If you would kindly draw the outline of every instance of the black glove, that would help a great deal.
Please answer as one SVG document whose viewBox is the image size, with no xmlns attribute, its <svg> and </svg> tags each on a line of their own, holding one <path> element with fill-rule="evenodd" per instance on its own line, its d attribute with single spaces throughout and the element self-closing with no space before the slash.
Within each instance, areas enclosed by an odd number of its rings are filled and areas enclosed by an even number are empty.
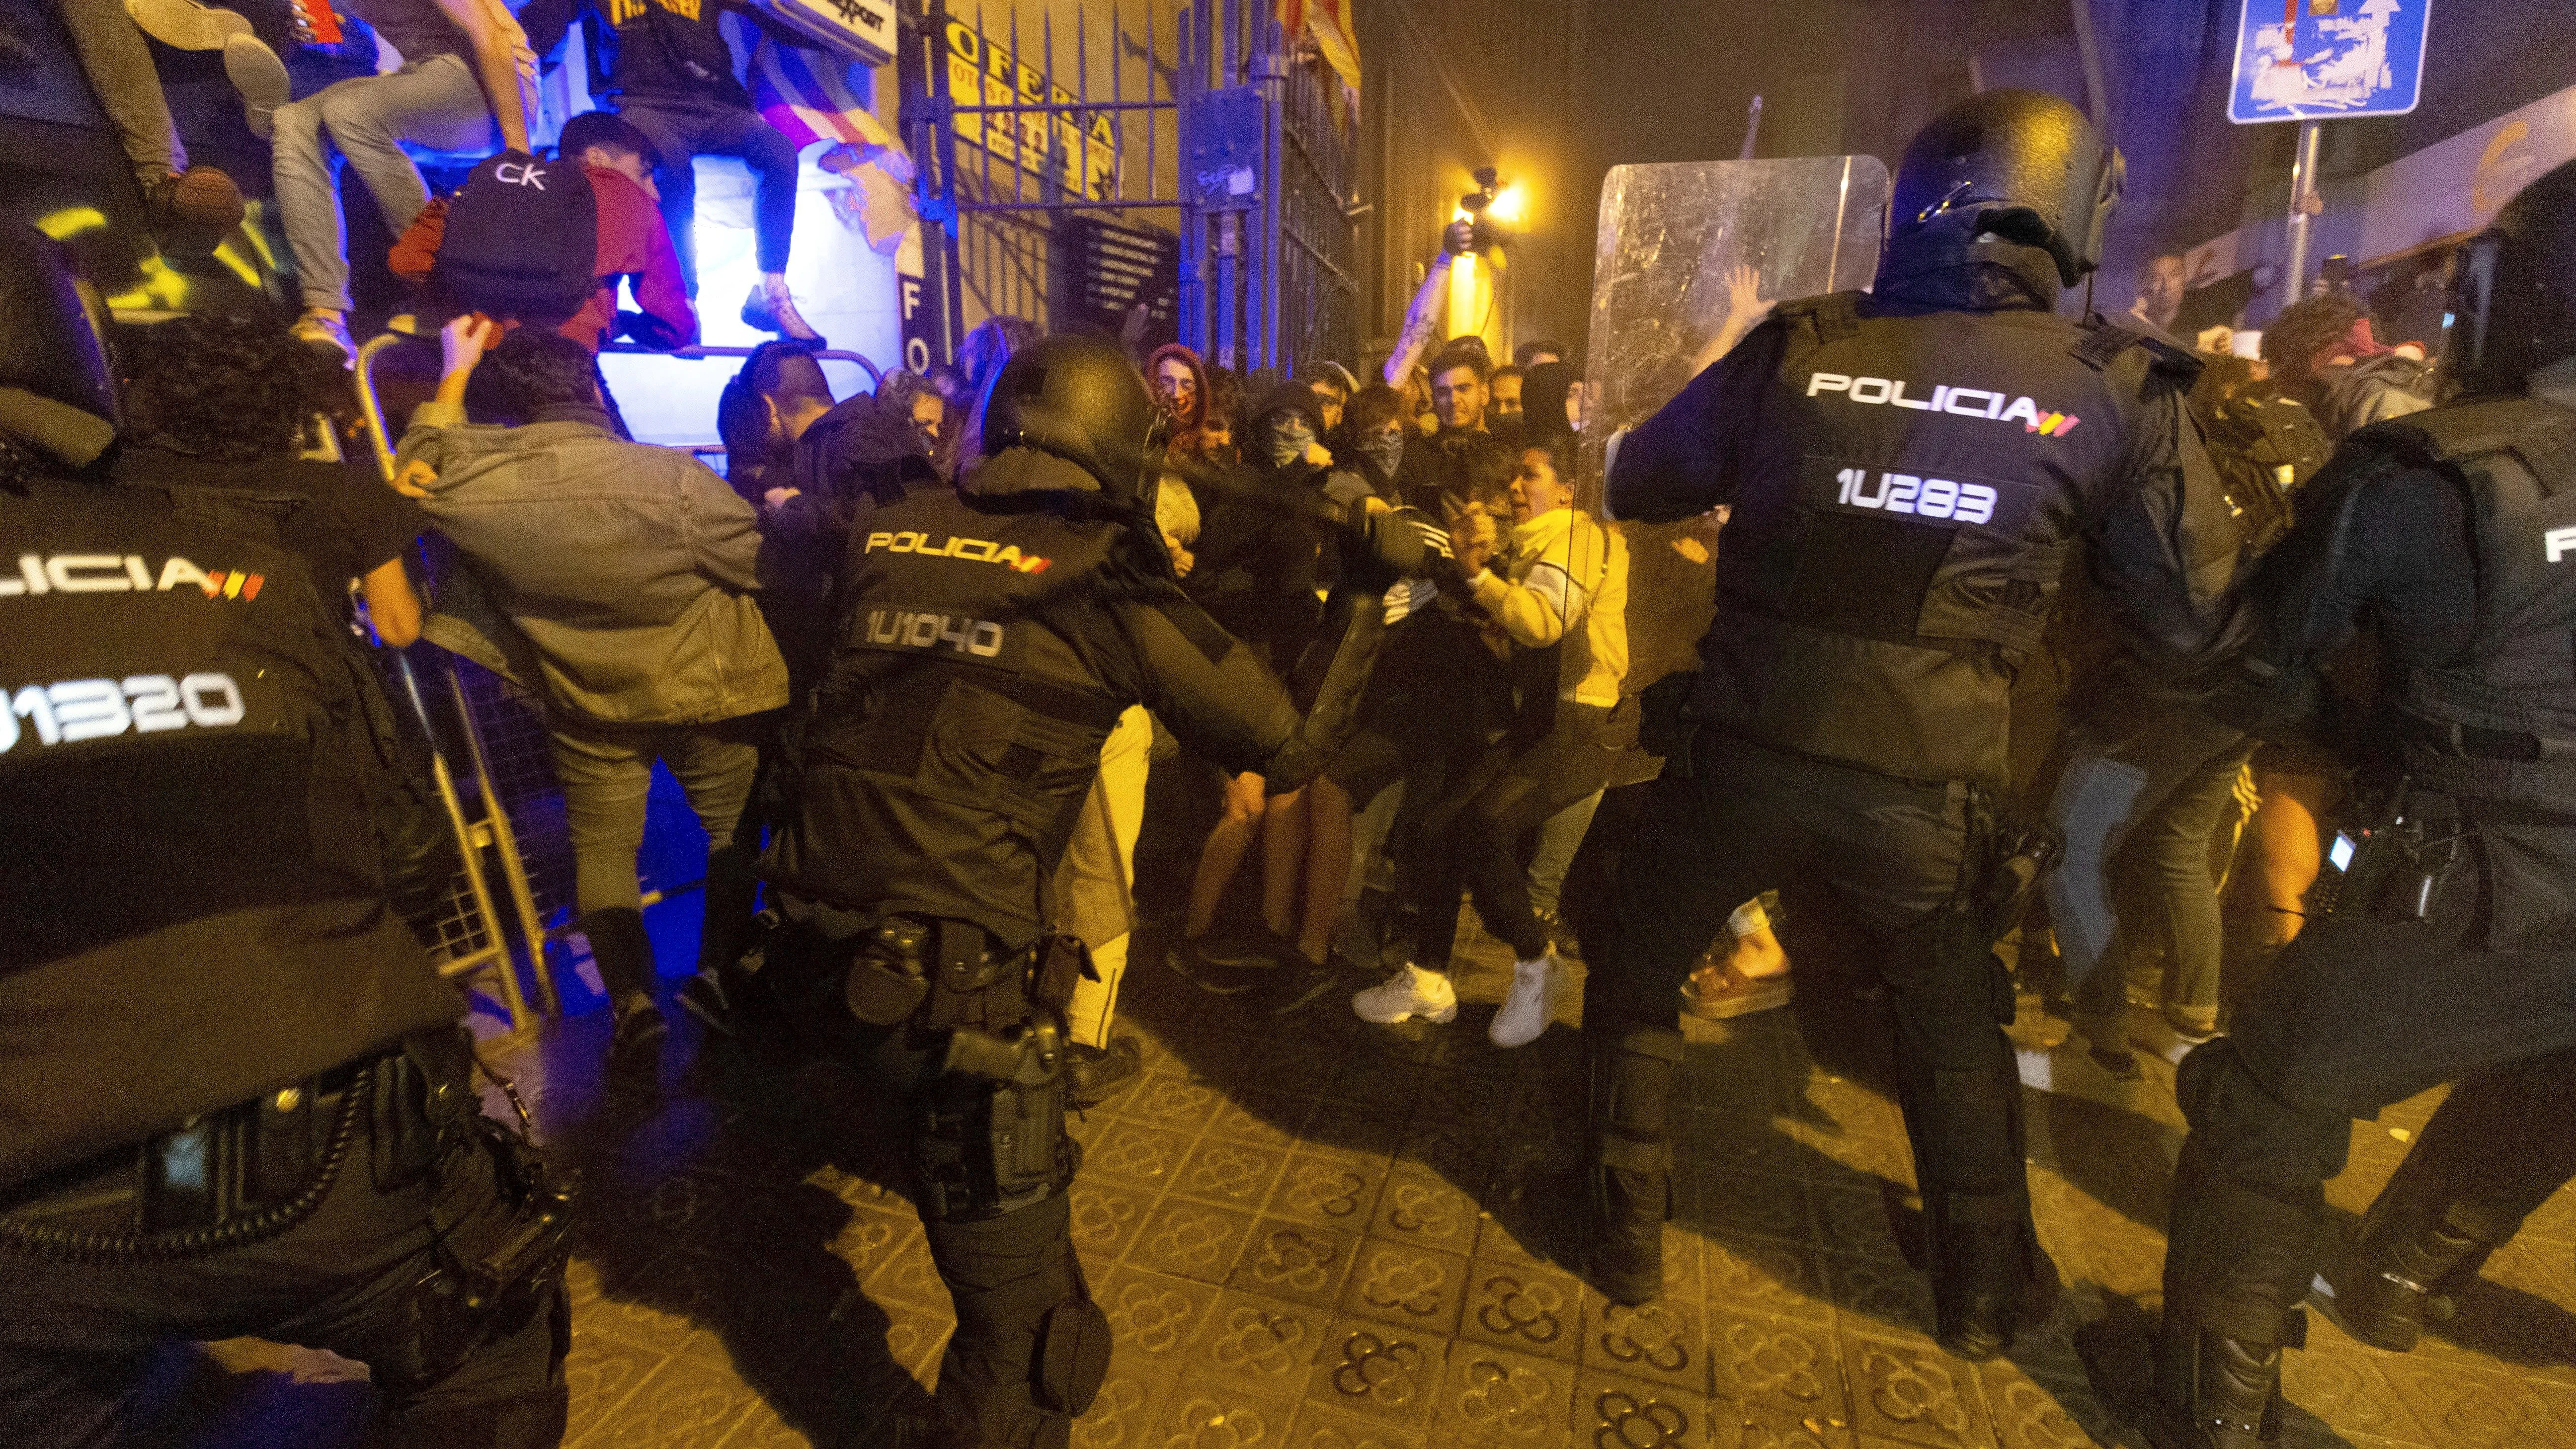
<svg viewBox="0 0 2576 1449">
<path fill-rule="evenodd" d="M 1344 578 L 1369 592 L 1383 592 L 1401 578 L 1422 574 L 1451 560 L 1448 534 L 1421 511 L 1407 507 L 1381 511 L 1361 506 L 1342 528 L 1340 543 Z"/>
</svg>

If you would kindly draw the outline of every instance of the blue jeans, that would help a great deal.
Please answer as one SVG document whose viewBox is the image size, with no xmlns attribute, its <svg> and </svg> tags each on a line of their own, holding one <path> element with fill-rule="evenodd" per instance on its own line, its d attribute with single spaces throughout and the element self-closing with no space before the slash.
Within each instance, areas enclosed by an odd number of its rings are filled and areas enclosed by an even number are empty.
<svg viewBox="0 0 2576 1449">
<path fill-rule="evenodd" d="M 2125 1012 L 2124 947 L 2160 941 L 2168 952 L 2165 1000 L 2168 1007 L 2205 1011 L 2217 1002 L 2222 940 L 2220 909 L 2208 862 L 2211 837 L 2253 740 L 2190 709 L 2149 709 L 2116 725 L 2082 723 L 2073 728 L 2074 749 L 2050 808 L 2050 820 L 2066 837 L 2065 857 L 2045 883 L 2051 921 L 2067 966 L 2069 996 L 2077 1012 L 2100 1022 Z"/>
<path fill-rule="evenodd" d="M 346 311 L 350 305 L 345 230 L 337 176 L 342 158 L 355 166 L 392 234 L 399 238 L 428 202 L 425 180 L 401 147 L 406 141 L 444 151 L 490 150 L 499 144 L 498 128 L 474 70 L 462 56 L 443 55 L 407 65 L 390 74 L 347 79 L 274 112 L 273 177 L 280 218 L 294 260 L 305 307 Z"/>
</svg>

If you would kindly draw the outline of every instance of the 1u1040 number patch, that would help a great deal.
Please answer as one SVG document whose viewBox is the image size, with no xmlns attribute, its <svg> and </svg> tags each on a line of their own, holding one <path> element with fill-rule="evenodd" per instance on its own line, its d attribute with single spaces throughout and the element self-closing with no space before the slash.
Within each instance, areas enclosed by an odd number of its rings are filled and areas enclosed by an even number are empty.
<svg viewBox="0 0 2576 1449">
<path fill-rule="evenodd" d="M 41 747 L 134 733 L 143 734 L 191 728 L 210 729 L 238 726 L 246 712 L 242 691 L 228 674 L 201 671 L 178 677 L 159 674 L 130 676 L 121 680 L 98 678 L 26 685 L 8 693 L 0 713 L 0 754 L 6 754 L 25 741 Z"/>
<path fill-rule="evenodd" d="M 1006 633 L 999 623 L 924 611 L 872 609 L 867 616 L 866 641 L 875 646 L 929 649 L 946 648 L 981 659 L 999 656 Z"/>
</svg>

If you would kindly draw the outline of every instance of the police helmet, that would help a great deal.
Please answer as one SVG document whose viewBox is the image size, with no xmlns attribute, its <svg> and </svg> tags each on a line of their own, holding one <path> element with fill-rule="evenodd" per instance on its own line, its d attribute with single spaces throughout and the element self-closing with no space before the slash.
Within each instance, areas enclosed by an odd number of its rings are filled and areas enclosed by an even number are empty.
<svg viewBox="0 0 2576 1449">
<path fill-rule="evenodd" d="M 2576 160 L 2541 175 L 2504 205 L 2489 228 L 2464 246 L 2453 277 L 2444 369 L 2472 392 L 2518 392 L 2531 373 L 2576 354 Z"/>
<path fill-rule="evenodd" d="M 114 375 L 96 296 L 78 278 L 62 245 L 30 225 L 0 223 L 0 387 L 18 388 L 115 424 L 119 418 Z"/>
<path fill-rule="evenodd" d="M 2106 221 L 2125 188 L 2125 161 L 2074 106 L 2054 95 L 2026 90 L 1998 90 L 1978 94 L 1934 118 L 1909 143 L 1896 177 L 1890 212 L 1891 250 L 1916 232 L 1956 225 L 1972 235 L 1988 232 L 2049 252 L 2066 287 L 2099 265 Z"/>
<path fill-rule="evenodd" d="M 1015 351 L 996 378 L 984 413 L 983 444 L 987 457 L 1018 446 L 1057 456 L 1086 470 L 1112 501 L 1129 505 L 1139 500 L 1160 465 L 1167 425 L 1141 374 L 1114 342 L 1092 337 L 1053 335 Z"/>
</svg>

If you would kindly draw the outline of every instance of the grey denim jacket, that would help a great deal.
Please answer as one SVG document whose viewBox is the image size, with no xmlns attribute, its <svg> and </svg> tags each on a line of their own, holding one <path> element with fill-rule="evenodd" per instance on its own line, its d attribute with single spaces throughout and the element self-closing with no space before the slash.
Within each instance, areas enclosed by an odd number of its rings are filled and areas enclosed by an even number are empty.
<svg viewBox="0 0 2576 1449">
<path fill-rule="evenodd" d="M 544 421 L 521 427 L 464 424 L 434 403 L 423 405 L 402 441 L 397 468 L 428 493 L 421 503 L 467 565 L 443 585 L 425 636 L 536 693 L 551 713 L 595 724 L 700 724 L 783 707 L 789 696 L 786 667 L 753 597 L 760 540 L 755 512 L 722 479 L 683 452 L 624 440 L 590 421 Z"/>
</svg>

